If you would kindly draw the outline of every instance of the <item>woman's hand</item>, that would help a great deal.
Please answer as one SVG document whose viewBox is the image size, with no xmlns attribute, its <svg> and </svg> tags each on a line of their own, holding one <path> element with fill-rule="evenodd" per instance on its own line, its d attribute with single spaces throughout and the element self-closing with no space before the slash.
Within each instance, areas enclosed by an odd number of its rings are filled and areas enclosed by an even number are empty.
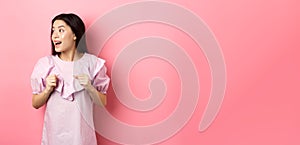
<svg viewBox="0 0 300 145">
<path fill-rule="evenodd" d="M 81 85 L 86 89 L 90 89 L 91 85 L 92 87 L 91 82 L 88 76 L 89 75 L 83 74 L 79 74 L 81 75 L 74 75 L 74 78 L 78 80 Z"/>
<path fill-rule="evenodd" d="M 81 85 L 86 89 L 91 98 L 93 102 L 99 106 L 105 106 L 107 102 L 106 95 L 99 92 L 95 89 L 91 83 L 91 81 L 88 76 L 89 75 L 83 74 L 79 74 L 81 75 L 75 75 L 74 78 L 78 80 Z"/>
<path fill-rule="evenodd" d="M 33 107 L 37 109 L 44 105 L 47 101 L 50 95 L 56 86 L 57 82 L 57 76 L 53 74 L 48 76 L 47 75 L 46 82 L 46 87 L 41 93 L 37 94 L 33 94 L 32 101 L 32 103 Z"/>
<path fill-rule="evenodd" d="M 51 92 L 52 92 L 55 87 L 56 87 L 57 83 L 57 76 L 54 74 L 50 75 L 46 78 L 46 91 Z"/>
</svg>

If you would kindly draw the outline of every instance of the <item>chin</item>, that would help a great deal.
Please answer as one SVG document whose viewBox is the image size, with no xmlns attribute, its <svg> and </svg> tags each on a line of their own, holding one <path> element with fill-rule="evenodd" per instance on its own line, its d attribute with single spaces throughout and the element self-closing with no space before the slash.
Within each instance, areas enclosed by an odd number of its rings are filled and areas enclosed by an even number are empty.
<svg viewBox="0 0 300 145">
<path fill-rule="evenodd" d="M 59 48 L 55 48 L 55 51 L 59 53 L 63 51 Z"/>
</svg>

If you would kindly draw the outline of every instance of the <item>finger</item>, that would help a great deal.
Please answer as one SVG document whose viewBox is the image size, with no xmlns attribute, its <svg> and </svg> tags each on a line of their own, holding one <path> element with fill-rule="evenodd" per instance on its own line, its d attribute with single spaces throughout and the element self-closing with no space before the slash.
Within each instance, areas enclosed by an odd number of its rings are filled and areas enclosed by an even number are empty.
<svg viewBox="0 0 300 145">
<path fill-rule="evenodd" d="M 54 74 L 49 75 L 48 77 L 54 78 L 58 77 Z"/>
<path fill-rule="evenodd" d="M 56 87 L 56 83 L 50 82 L 52 83 L 47 84 L 52 87 Z"/>
<path fill-rule="evenodd" d="M 83 80 L 79 80 L 79 83 L 82 84 L 85 82 Z"/>
<path fill-rule="evenodd" d="M 47 85 L 53 87 L 57 86 L 56 85 L 56 82 L 48 82 Z"/>
<path fill-rule="evenodd" d="M 46 84 L 49 86 L 53 86 L 57 84 L 54 82 L 50 82 Z"/>
<path fill-rule="evenodd" d="M 79 76 L 78 75 L 77 80 L 82 80 L 83 78 Z"/>
<path fill-rule="evenodd" d="M 47 82 L 48 81 L 53 82 L 57 80 L 54 78 L 48 78 Z"/>
<path fill-rule="evenodd" d="M 48 80 L 54 80 L 58 79 L 54 76 L 51 76 L 46 79 Z"/>
<path fill-rule="evenodd" d="M 78 75 L 74 75 L 72 76 L 76 79 L 78 79 Z"/>
<path fill-rule="evenodd" d="M 80 74 L 75 76 L 79 77 L 87 77 L 87 75 L 85 74 Z"/>
<path fill-rule="evenodd" d="M 85 80 L 87 78 L 78 76 L 77 79 L 79 81 Z"/>
</svg>

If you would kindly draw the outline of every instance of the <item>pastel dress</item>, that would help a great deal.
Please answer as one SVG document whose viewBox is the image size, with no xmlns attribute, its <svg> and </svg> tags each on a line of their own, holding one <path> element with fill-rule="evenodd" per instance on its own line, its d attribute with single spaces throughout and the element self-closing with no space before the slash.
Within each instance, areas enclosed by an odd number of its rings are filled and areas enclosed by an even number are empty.
<svg viewBox="0 0 300 145">
<path fill-rule="evenodd" d="M 93 103 L 91 98 L 83 86 L 79 84 L 78 80 L 74 78 L 74 75 L 84 74 L 88 75 L 93 86 L 100 92 L 106 94 L 110 80 L 106 73 L 105 61 L 91 54 L 86 53 L 78 60 L 70 62 L 61 60 L 58 56 L 47 56 L 39 59 L 33 70 L 31 77 L 31 83 L 33 94 L 39 94 L 46 88 L 46 79 L 48 75 L 55 74 L 57 77 L 57 85 L 47 101 L 44 119 L 43 131 L 41 145 L 97 145 L 97 143 L 93 119 Z"/>
</svg>

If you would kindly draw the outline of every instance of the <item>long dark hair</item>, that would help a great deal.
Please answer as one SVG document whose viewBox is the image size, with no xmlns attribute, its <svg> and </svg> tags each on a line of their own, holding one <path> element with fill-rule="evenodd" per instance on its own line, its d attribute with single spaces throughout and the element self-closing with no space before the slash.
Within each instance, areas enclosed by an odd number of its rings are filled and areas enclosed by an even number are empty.
<svg viewBox="0 0 300 145">
<path fill-rule="evenodd" d="M 87 52 L 86 40 L 85 35 L 85 27 L 84 23 L 79 16 L 76 15 L 72 13 L 65 14 L 67 13 L 63 13 L 58 15 L 52 19 L 52 23 L 51 27 L 53 26 L 53 23 L 57 20 L 63 20 L 71 29 L 75 35 L 77 39 L 75 45 L 77 50 L 82 53 Z M 55 47 L 51 39 L 52 51 L 52 55 L 56 55 L 61 53 L 60 52 L 56 52 L 55 49 Z M 53 34 L 52 27 L 51 29 L 51 35 L 50 39 L 52 36 L 52 32 Z"/>
</svg>

